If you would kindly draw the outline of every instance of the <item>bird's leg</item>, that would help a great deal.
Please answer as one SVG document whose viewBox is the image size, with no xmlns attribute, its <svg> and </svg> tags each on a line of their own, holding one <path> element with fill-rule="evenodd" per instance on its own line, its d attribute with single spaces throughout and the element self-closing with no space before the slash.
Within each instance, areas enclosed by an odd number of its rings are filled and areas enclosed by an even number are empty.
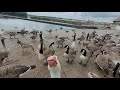
<svg viewBox="0 0 120 90">
<path fill-rule="evenodd" d="M 82 65 L 85 67 L 87 66 L 87 63 Z"/>
<path fill-rule="evenodd" d="M 62 46 L 61 48 L 63 48 L 63 43 Z"/>
<path fill-rule="evenodd" d="M 74 59 L 75 58 L 73 58 L 70 63 L 72 64 L 72 63 Z"/>
<path fill-rule="evenodd" d="M 82 60 L 78 63 L 81 64 L 82 64 Z"/>
<path fill-rule="evenodd" d="M 25 53 L 24 50 L 24 48 L 22 48 L 22 52 Z"/>
</svg>

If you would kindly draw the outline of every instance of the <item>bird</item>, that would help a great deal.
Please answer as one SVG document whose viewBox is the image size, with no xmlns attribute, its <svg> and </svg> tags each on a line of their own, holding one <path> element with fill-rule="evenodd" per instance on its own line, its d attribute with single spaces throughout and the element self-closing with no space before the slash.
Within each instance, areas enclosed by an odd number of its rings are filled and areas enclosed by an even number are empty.
<svg viewBox="0 0 120 90">
<path fill-rule="evenodd" d="M 17 38 L 14 36 L 19 35 L 15 32 L 9 32 L 6 34 L 9 34 L 11 40 L 13 38 L 11 38 L 13 35 L 15 40 Z"/>
<path fill-rule="evenodd" d="M 61 44 L 61 48 L 62 48 L 65 41 L 64 39 L 59 39 L 57 37 L 55 41 L 58 46 L 59 47 L 57 47 L 58 49 Z"/>
<path fill-rule="evenodd" d="M 52 33 L 52 29 L 48 30 L 47 31 L 51 34 Z"/>
<path fill-rule="evenodd" d="M 38 56 L 39 60 L 43 60 L 45 67 L 48 63 L 47 64 L 47 59 L 50 55 L 51 56 L 55 54 L 55 51 L 53 47 L 51 46 L 55 43 L 53 42 L 50 44 L 48 50 L 47 47 L 44 51 L 43 46 L 43 42 L 41 42 L 41 45 L 39 46 L 41 46 L 39 50 L 38 48 L 39 53 L 38 51 Z"/>
<path fill-rule="evenodd" d="M 46 48 L 44 42 L 43 35 L 42 31 L 40 31 L 39 38 L 40 38 L 40 42 L 38 46 L 38 50 L 40 50 L 41 46 L 41 43 L 44 44 L 43 49 L 44 51 Z"/>
<path fill-rule="evenodd" d="M 77 50 L 76 52 L 75 50 L 70 48 L 69 45 L 67 45 L 63 48 L 67 48 L 66 52 L 63 54 L 64 57 L 68 59 L 68 60 L 65 61 L 68 63 L 72 63 L 76 55 Z M 69 60 L 72 59 L 71 61 Z"/>
<path fill-rule="evenodd" d="M 98 67 L 102 70 L 104 71 L 104 76 L 108 75 L 109 73 L 109 68 L 110 62 L 112 62 L 110 55 L 108 54 L 107 53 L 105 50 L 101 50 L 101 53 L 100 54 L 96 56 L 96 58 L 95 62 Z"/>
<path fill-rule="evenodd" d="M 61 78 L 61 66 L 57 56 L 55 55 L 51 56 L 47 58 L 48 65 L 48 69 L 50 73 L 52 79 L 53 78 Z"/>
<path fill-rule="evenodd" d="M 27 66 L 25 65 L 13 65 L 11 66 L 1 67 L 0 70 L 0 78 L 19 78 L 23 76 L 23 75 L 31 70 L 35 69 L 37 67 L 34 65 Z"/>
<path fill-rule="evenodd" d="M 84 35 L 80 35 L 82 36 L 76 39 L 79 40 L 79 45 L 80 43 L 80 41 L 86 40 L 85 39 Z"/>
<path fill-rule="evenodd" d="M 73 38 L 74 36 L 73 41 L 71 45 L 71 49 L 74 49 L 74 51 L 77 47 L 75 42 L 76 34 L 75 32 L 74 34 Z"/>
<path fill-rule="evenodd" d="M 30 48 L 34 51 L 34 48 L 32 44 L 30 44 L 22 42 L 17 38 L 17 43 L 22 49 L 23 54 L 24 53 L 24 49 L 27 48 L 27 49 Z"/>
<path fill-rule="evenodd" d="M 37 37 L 38 36 L 34 35 L 30 37 L 31 39 L 35 40 Z"/>
<path fill-rule="evenodd" d="M 38 31 L 33 29 L 34 30 L 29 33 L 33 33 L 31 34 L 36 35 L 39 33 Z"/>
<path fill-rule="evenodd" d="M 120 69 L 119 71 L 120 63 L 117 63 L 116 66 L 113 71 L 113 76 L 114 78 L 117 74 L 118 73 L 120 77 L 120 71 L 119 73 Z M 117 73 L 117 71 L 118 71 L 118 72 Z"/>
<path fill-rule="evenodd" d="M 90 56 L 86 50 L 87 49 L 81 49 L 80 52 L 81 53 L 80 56 L 79 56 L 81 61 L 78 63 L 81 64 L 86 67 L 88 62 L 90 58 Z"/>
<path fill-rule="evenodd" d="M 65 31 L 67 33 L 70 31 Z"/>
<path fill-rule="evenodd" d="M 1 42 L 3 46 L 3 50 L 4 51 L 0 50 L 0 65 L 2 65 L 2 62 L 5 60 L 10 61 L 9 57 L 8 57 L 10 53 L 9 54 L 9 49 L 6 48 L 5 41 L 6 38 L 1 38 Z"/>
</svg>

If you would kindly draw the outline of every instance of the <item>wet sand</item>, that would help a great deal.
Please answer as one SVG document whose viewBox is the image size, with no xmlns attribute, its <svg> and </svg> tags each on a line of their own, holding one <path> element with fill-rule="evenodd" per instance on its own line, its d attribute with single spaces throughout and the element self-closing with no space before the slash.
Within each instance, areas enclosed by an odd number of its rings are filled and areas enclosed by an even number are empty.
<svg viewBox="0 0 120 90">
<path fill-rule="evenodd" d="M 39 43 L 39 35 L 38 37 L 35 41 L 30 39 L 29 37 L 33 35 L 29 34 L 27 36 L 26 34 L 24 38 L 22 35 L 19 35 L 15 36 L 24 42 L 29 43 L 33 45 L 35 49 L 35 51 L 32 51 L 31 47 L 29 50 L 29 53 L 25 53 L 25 54 L 22 53 L 22 49 L 19 47 L 18 47 L 16 42 L 17 40 L 13 38 L 14 39 L 10 39 L 8 35 L 3 35 L 9 39 L 7 39 L 5 40 L 6 44 L 6 47 L 10 49 L 10 56 L 14 62 L 9 64 L 9 65 L 4 66 L 0 67 L 1 68 L 11 65 L 35 65 L 37 66 L 36 69 L 30 71 L 23 75 L 21 78 L 50 78 L 50 75 L 47 66 L 44 66 L 42 61 L 39 60 L 36 52 L 37 52 L 36 50 Z M 96 73 L 99 77 L 104 78 L 103 73 L 102 71 L 98 69 L 93 61 L 94 60 L 90 60 L 90 61 L 87 66 L 88 67 L 84 67 L 78 64 L 79 59 L 79 55 L 77 52 L 77 55 L 75 59 L 72 64 L 69 64 L 65 62 L 65 58 L 63 57 L 63 53 L 64 53 L 66 49 L 62 48 L 57 48 L 57 47 L 56 43 L 54 47 L 56 50 L 56 54 L 60 63 L 62 68 L 62 73 L 61 71 L 62 78 L 88 78 L 87 74 L 90 72 Z M 72 43 L 72 39 L 73 31 L 71 30 L 67 33 L 66 34 L 65 30 L 60 30 L 58 31 L 54 31 L 50 34 L 49 32 L 43 31 L 43 37 L 45 40 L 45 44 L 48 48 L 49 43 L 55 41 L 54 36 L 58 34 L 58 37 L 65 36 L 69 37 L 71 39 L 64 44 L 65 45 L 70 44 Z M 96 30 L 97 34 L 101 36 L 102 35 L 108 33 L 113 33 L 115 34 L 120 33 L 120 31 L 114 30 Z M 90 33 L 95 30 L 89 29 L 80 29 L 76 31 L 77 36 L 76 38 L 80 37 L 83 31 L 87 33 L 90 32 Z M 76 41 L 78 47 L 77 48 L 78 52 L 79 51 L 81 50 L 79 49 L 83 47 L 79 44 L 78 45 L 78 41 Z M 2 44 L 0 44 L 0 49 L 3 49 Z M 118 40 L 114 38 L 113 39 L 117 42 Z"/>
</svg>

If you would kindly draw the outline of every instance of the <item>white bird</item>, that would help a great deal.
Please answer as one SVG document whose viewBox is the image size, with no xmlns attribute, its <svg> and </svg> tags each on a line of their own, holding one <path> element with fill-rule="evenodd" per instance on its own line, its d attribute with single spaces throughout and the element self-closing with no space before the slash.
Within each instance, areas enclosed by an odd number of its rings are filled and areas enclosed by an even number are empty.
<svg viewBox="0 0 120 90">
<path fill-rule="evenodd" d="M 53 55 L 53 56 L 48 57 L 47 62 L 48 60 L 48 69 L 50 73 L 52 79 L 53 78 L 61 78 L 61 66 L 59 61 L 57 57 L 58 56 Z"/>
</svg>

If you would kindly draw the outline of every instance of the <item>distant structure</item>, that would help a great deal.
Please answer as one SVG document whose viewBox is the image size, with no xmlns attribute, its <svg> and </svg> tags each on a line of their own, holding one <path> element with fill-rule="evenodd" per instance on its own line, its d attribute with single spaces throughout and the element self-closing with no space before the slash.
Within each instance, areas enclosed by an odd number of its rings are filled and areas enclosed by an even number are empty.
<svg viewBox="0 0 120 90">
<path fill-rule="evenodd" d="M 120 25 L 120 17 L 116 19 L 113 21 L 113 24 L 118 25 Z"/>
<path fill-rule="evenodd" d="M 2 17 L 2 15 L 8 15 L 17 16 L 21 17 L 26 18 L 28 17 L 27 12 L 0 12 L 0 17 Z"/>
</svg>

